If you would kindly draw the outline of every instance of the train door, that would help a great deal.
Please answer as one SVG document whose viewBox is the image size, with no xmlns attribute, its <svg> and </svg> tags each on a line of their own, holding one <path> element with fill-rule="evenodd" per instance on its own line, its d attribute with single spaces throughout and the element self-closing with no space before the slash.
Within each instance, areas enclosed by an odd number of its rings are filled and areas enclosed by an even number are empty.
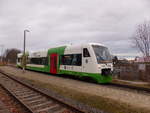
<svg viewBox="0 0 150 113">
<path fill-rule="evenodd" d="M 57 74 L 57 67 L 58 59 L 58 55 L 54 53 L 55 54 L 51 54 L 50 57 L 50 73 L 55 74 Z"/>
<path fill-rule="evenodd" d="M 82 58 L 83 56 L 82 61 L 83 65 L 82 66 L 82 72 L 91 72 L 91 71 L 93 67 L 92 68 L 91 56 L 87 48 L 83 48 L 83 54 Z"/>
</svg>

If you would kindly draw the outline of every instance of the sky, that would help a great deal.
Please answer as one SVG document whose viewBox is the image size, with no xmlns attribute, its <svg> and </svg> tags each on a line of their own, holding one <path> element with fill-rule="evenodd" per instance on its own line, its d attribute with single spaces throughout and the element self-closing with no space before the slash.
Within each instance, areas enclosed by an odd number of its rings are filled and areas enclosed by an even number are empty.
<svg viewBox="0 0 150 113">
<path fill-rule="evenodd" d="M 69 44 L 86 43 L 93 42 L 97 43 L 101 43 L 107 46 L 113 55 L 117 55 L 123 57 L 133 57 L 139 55 L 139 51 L 135 48 L 133 48 L 133 44 L 131 38 L 135 32 L 137 25 L 150 20 L 150 0 L 0 0 L 0 50 L 4 44 L 4 49 L 11 48 L 17 48 L 23 51 L 23 31 L 27 28 L 30 32 L 27 33 L 26 47 L 28 51 L 37 51 L 44 50 L 48 48 L 63 45 Z"/>
</svg>

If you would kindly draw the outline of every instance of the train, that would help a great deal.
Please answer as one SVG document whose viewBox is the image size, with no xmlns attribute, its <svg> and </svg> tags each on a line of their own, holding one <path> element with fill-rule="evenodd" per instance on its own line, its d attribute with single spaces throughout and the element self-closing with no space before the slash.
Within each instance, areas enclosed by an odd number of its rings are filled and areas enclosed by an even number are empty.
<svg viewBox="0 0 150 113">
<path fill-rule="evenodd" d="M 26 69 L 36 71 L 49 73 L 51 74 L 64 75 L 64 74 L 69 76 L 70 75 L 76 76 L 80 78 L 86 79 L 88 78 L 97 82 L 98 83 L 108 83 L 112 81 L 112 73 L 113 69 L 112 56 L 109 51 L 107 47 L 102 44 L 98 43 L 86 43 L 84 44 L 74 44 L 52 48 L 49 49 L 45 51 L 34 52 L 32 53 L 26 54 L 26 63 L 25 67 Z M 17 67 L 22 67 L 23 55 L 24 54 L 20 53 L 17 56 Z"/>
</svg>

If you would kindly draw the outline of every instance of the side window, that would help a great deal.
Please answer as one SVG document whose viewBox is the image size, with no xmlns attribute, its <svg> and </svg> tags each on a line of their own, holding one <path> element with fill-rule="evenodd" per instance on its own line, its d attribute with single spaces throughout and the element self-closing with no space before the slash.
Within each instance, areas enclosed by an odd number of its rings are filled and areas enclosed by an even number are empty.
<svg viewBox="0 0 150 113">
<path fill-rule="evenodd" d="M 82 55 L 80 54 L 72 54 L 70 55 L 62 55 L 61 62 L 62 65 L 70 65 L 81 66 L 82 64 Z"/>
<path fill-rule="evenodd" d="M 42 65 L 45 65 L 46 61 L 46 59 L 45 58 L 41 58 L 42 61 L 41 62 Z"/>
<path fill-rule="evenodd" d="M 21 58 L 18 58 L 18 62 L 20 63 L 21 62 Z"/>
<path fill-rule="evenodd" d="M 34 59 L 32 58 L 31 57 L 30 64 L 34 64 Z"/>
<path fill-rule="evenodd" d="M 72 60 L 73 56 L 74 55 L 62 55 L 62 60 L 61 64 L 64 65 L 71 65 Z"/>
<path fill-rule="evenodd" d="M 17 61 L 21 63 L 22 62 L 22 58 L 17 59 L 20 61 Z"/>
<path fill-rule="evenodd" d="M 40 58 L 34 58 L 28 59 L 28 63 L 30 64 L 43 65 L 48 65 L 48 57 L 44 57 Z"/>
<path fill-rule="evenodd" d="M 71 65 L 81 66 L 82 64 L 82 57 L 81 56 L 83 55 L 79 54 L 74 54 L 73 57 L 72 64 Z"/>
<path fill-rule="evenodd" d="M 41 64 L 44 65 L 48 65 L 47 57 L 43 57 L 42 59 L 41 57 Z"/>
<path fill-rule="evenodd" d="M 38 62 L 37 58 L 31 58 L 31 64 L 38 64 Z"/>
<path fill-rule="evenodd" d="M 18 62 L 20 62 L 20 58 L 18 58 Z"/>
<path fill-rule="evenodd" d="M 48 65 L 48 57 L 45 57 L 45 64 L 43 65 Z"/>
<path fill-rule="evenodd" d="M 90 56 L 89 52 L 87 48 L 83 48 L 83 57 L 90 57 Z"/>
</svg>

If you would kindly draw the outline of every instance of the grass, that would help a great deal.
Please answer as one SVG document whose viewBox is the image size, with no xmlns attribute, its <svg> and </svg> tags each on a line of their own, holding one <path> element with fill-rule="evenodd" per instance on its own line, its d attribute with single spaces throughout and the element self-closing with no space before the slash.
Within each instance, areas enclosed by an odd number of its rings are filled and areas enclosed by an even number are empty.
<svg viewBox="0 0 150 113">
<path fill-rule="evenodd" d="M 27 79 L 26 79 L 28 82 L 44 88 L 46 88 L 56 92 L 61 95 L 65 97 L 70 98 L 83 103 L 88 105 L 105 111 L 109 113 L 150 113 L 150 111 L 146 110 L 146 109 L 134 107 L 129 105 L 125 103 L 122 103 L 118 101 L 107 98 L 106 98 L 99 96 L 94 95 L 80 92 L 75 90 L 70 89 L 66 87 L 64 87 L 57 85 L 50 84 L 44 83 L 42 83 L 38 81 Z"/>
<path fill-rule="evenodd" d="M 0 64 L 0 66 L 4 66 L 4 64 Z"/>
</svg>

